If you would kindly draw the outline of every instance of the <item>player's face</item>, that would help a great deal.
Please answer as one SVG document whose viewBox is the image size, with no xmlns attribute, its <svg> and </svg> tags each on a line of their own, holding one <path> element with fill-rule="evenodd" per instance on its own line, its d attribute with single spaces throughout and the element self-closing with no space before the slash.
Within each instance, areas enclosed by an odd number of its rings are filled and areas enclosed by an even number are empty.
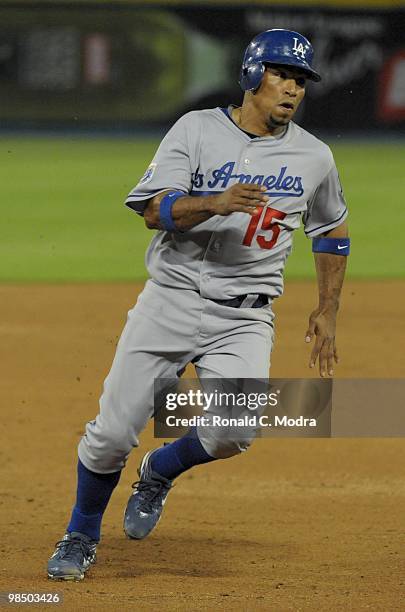
<svg viewBox="0 0 405 612">
<path fill-rule="evenodd" d="M 267 66 L 260 86 L 254 97 L 254 102 L 257 110 L 263 117 L 268 127 L 272 128 L 285 126 L 293 117 L 305 95 L 306 75 L 300 71 L 289 67 L 271 65 Z"/>
</svg>

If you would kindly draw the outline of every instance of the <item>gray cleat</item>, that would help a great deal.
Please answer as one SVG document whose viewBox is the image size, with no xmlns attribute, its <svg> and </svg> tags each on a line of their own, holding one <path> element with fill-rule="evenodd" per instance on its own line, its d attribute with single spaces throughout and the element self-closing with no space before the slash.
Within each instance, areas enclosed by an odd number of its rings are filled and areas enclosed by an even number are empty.
<svg viewBox="0 0 405 612">
<path fill-rule="evenodd" d="M 85 573 L 91 565 L 95 563 L 96 559 L 96 548 L 97 542 L 85 535 L 77 532 L 66 533 L 63 539 L 57 543 L 55 551 L 48 562 L 48 578 L 56 580 L 67 580 L 78 581 L 83 579 Z"/>
<path fill-rule="evenodd" d="M 172 481 L 153 471 L 151 467 L 151 457 L 154 451 L 149 451 L 144 457 L 138 470 L 139 480 L 132 485 L 135 490 L 129 499 L 125 512 L 124 521 L 124 530 L 126 535 L 132 539 L 143 539 L 151 532 L 158 522 L 160 518 L 166 498 L 172 486 Z"/>
</svg>

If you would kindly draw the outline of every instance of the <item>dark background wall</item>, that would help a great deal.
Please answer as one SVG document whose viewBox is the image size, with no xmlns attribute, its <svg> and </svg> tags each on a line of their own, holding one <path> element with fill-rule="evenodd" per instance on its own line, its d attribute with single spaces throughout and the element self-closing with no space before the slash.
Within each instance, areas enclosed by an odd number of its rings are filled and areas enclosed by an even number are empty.
<svg viewBox="0 0 405 612">
<path fill-rule="evenodd" d="M 309 129 L 331 130 L 335 133 L 368 132 L 405 134 L 405 7 L 399 2 L 369 2 L 355 8 L 349 3 L 328 2 L 314 6 L 309 3 L 241 3 L 148 2 L 143 3 L 17 2 L 0 4 L 0 121 L 2 127 L 73 127 L 146 128 L 168 124 L 186 110 L 240 102 L 242 95 L 237 82 L 242 54 L 250 39 L 258 32 L 277 26 L 300 31 L 310 38 L 315 48 L 315 65 L 324 77 L 320 84 L 310 85 L 298 119 Z"/>
</svg>

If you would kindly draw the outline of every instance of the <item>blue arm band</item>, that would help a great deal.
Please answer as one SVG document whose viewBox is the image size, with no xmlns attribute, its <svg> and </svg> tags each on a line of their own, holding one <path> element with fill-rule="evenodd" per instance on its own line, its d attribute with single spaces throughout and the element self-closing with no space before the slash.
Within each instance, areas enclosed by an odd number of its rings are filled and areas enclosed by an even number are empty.
<svg viewBox="0 0 405 612">
<path fill-rule="evenodd" d="M 167 231 L 176 231 L 176 226 L 172 217 L 172 208 L 176 200 L 181 197 L 185 196 L 184 192 L 178 191 L 171 191 L 165 195 L 162 199 L 160 203 L 159 213 L 160 217 L 160 222 L 163 227 Z"/>
<path fill-rule="evenodd" d="M 313 239 L 312 244 L 312 252 L 319 252 L 328 253 L 345 256 L 349 255 L 350 251 L 350 238 L 337 238 L 319 237 Z"/>
</svg>

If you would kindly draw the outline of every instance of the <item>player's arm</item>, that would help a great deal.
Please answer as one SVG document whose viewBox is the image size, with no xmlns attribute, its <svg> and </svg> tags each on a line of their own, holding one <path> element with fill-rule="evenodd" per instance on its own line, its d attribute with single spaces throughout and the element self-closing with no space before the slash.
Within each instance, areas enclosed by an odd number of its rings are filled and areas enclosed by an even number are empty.
<svg viewBox="0 0 405 612">
<path fill-rule="evenodd" d="M 234 212 L 243 212 L 254 216 L 258 206 L 264 206 L 269 198 L 263 193 L 267 189 L 258 185 L 237 183 L 220 194 L 205 196 L 192 196 L 182 195 L 175 200 L 169 211 L 169 218 L 167 204 L 171 203 L 166 199 L 175 190 L 169 190 L 161 193 L 150 199 L 145 207 L 143 215 L 146 226 L 150 229 L 168 229 L 173 224 L 175 230 L 185 231 L 199 224 L 216 215 L 226 216 Z"/>
<path fill-rule="evenodd" d="M 150 165 L 137 185 L 129 194 L 125 203 L 139 214 L 143 215 L 146 226 L 150 229 L 184 232 L 216 215 L 227 216 L 234 212 L 242 212 L 254 216 L 258 206 L 264 206 L 269 198 L 264 193 L 267 188 L 256 185 L 236 184 L 221 193 L 204 196 L 188 196 L 193 186 L 193 174 L 199 159 L 199 147 L 203 126 L 199 113 L 186 113 L 175 123 L 163 139 Z"/>
<path fill-rule="evenodd" d="M 348 226 L 346 221 L 321 236 L 321 238 L 334 239 L 330 241 L 336 252 L 314 252 L 314 257 L 317 276 L 319 295 L 319 306 L 311 313 L 305 339 L 308 343 L 315 337 L 315 343 L 310 358 L 309 366 L 313 369 L 318 358 L 320 375 L 323 377 L 327 375 L 333 376 L 333 364 L 338 362 L 338 356 L 335 337 L 336 331 L 336 321 L 342 287 L 346 268 L 348 243 Z M 340 252 L 345 253 L 340 256 Z"/>
</svg>

